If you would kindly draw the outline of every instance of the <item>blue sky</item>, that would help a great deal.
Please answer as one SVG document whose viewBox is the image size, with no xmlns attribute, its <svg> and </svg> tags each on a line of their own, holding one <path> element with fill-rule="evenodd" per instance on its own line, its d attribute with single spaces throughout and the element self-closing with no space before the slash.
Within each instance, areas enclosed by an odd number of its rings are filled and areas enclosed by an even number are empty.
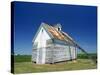
<svg viewBox="0 0 100 75">
<path fill-rule="evenodd" d="M 15 27 L 14 34 L 15 32 L 14 45 L 14 50 L 15 54 L 31 54 L 32 52 L 32 40 L 42 21 L 43 22 L 53 25 L 59 23 L 62 25 L 62 30 L 67 33 L 83 48 L 88 52 L 96 52 L 97 48 L 97 8 L 94 6 L 88 6 L 70 5 L 66 5 L 50 4 L 40 3 L 22 2 L 14 2 L 14 23 Z"/>
</svg>

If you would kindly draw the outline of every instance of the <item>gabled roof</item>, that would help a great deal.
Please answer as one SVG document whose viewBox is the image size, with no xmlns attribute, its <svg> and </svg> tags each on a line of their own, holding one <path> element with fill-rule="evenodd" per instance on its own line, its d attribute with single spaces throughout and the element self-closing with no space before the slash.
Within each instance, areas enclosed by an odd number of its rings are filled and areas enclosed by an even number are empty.
<svg viewBox="0 0 100 75">
<path fill-rule="evenodd" d="M 66 42 L 67 40 L 68 43 L 73 44 L 74 40 L 66 33 L 62 31 L 58 31 L 55 27 L 45 23 L 41 23 L 41 24 L 33 40 L 34 41 L 38 33 L 42 26 L 44 28 L 48 34 L 52 39 L 56 39 L 61 41 L 65 41 Z"/>
</svg>

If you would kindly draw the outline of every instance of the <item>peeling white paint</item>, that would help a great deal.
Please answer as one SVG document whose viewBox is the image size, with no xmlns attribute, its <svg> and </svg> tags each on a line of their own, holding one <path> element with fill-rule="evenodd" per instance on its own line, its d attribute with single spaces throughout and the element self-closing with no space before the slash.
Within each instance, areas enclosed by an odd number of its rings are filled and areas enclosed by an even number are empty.
<svg viewBox="0 0 100 75">
<path fill-rule="evenodd" d="M 38 44 L 37 56 L 36 63 L 39 64 L 45 64 L 45 58 L 46 54 L 44 53 L 46 53 L 45 49 L 46 45 L 46 40 L 50 39 L 50 37 L 47 33 L 43 27 L 40 29 L 40 31 L 37 36 L 34 43 L 37 42 Z M 41 57 L 42 59 L 40 61 L 39 56 L 41 56 L 41 55 L 38 54 L 42 54 L 42 57 Z M 43 51 L 38 51 L 41 50 Z M 43 53 L 38 53 L 41 52 Z"/>
</svg>

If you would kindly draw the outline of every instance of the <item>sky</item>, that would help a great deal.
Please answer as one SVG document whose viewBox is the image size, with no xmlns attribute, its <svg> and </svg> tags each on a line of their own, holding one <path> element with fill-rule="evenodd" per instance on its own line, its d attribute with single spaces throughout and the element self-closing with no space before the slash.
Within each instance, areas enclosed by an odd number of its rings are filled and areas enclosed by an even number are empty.
<svg viewBox="0 0 100 75">
<path fill-rule="evenodd" d="M 14 2 L 14 10 L 11 11 L 14 11 L 14 16 L 13 14 L 14 20 L 14 53 L 17 54 L 32 54 L 32 40 L 36 33 L 42 21 L 48 24 L 53 25 L 59 23 L 62 25 L 62 31 L 63 31 L 69 34 L 79 45 L 89 53 L 92 53 L 97 51 L 97 7 L 95 6 L 86 6 L 74 5 L 52 4 L 41 3 L 25 2 Z"/>
</svg>

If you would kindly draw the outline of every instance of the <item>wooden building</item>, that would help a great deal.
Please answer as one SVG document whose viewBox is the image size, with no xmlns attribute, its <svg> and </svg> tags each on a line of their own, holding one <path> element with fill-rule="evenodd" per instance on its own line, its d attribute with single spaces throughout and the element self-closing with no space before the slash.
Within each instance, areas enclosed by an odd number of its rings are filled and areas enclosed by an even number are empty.
<svg viewBox="0 0 100 75">
<path fill-rule="evenodd" d="M 32 42 L 33 46 L 32 51 L 32 61 L 35 62 L 37 63 L 35 64 L 41 64 L 52 63 L 64 61 L 71 60 L 73 60 L 77 58 L 77 48 L 75 43 L 74 42 L 74 41 L 67 33 L 63 32 L 61 28 L 62 28 L 60 24 L 57 24 L 53 26 L 49 25 L 45 23 L 41 23 L 40 27 L 39 28 L 36 33 L 36 34 L 33 39 Z"/>
</svg>

